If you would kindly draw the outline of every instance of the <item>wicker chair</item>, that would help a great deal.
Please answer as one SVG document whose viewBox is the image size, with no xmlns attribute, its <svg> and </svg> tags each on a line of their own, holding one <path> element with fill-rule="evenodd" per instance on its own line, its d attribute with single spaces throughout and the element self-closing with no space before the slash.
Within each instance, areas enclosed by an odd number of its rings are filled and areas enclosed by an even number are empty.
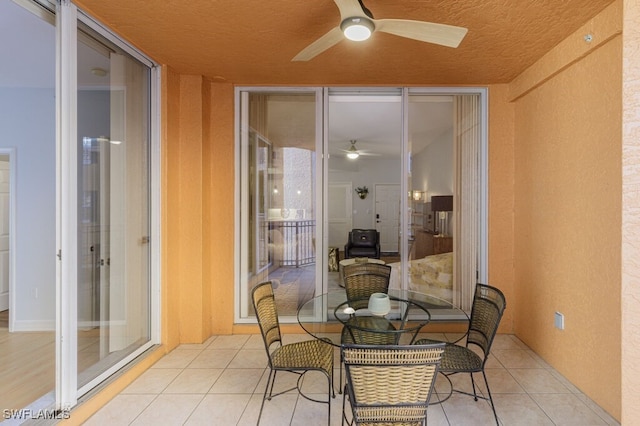
<svg viewBox="0 0 640 426">
<path fill-rule="evenodd" d="M 352 308 L 357 309 L 367 308 L 368 298 L 374 293 L 387 293 L 391 274 L 391 267 L 387 265 L 372 263 L 356 263 L 344 266 L 343 272 L 344 278 L 344 283 L 347 300 Z"/>
<path fill-rule="evenodd" d="M 506 306 L 506 300 L 504 294 L 497 288 L 483 284 L 477 284 L 474 296 L 468 329 L 466 335 L 466 347 L 450 343 L 446 344 L 439 371 L 451 382 L 448 376 L 459 373 L 470 373 L 473 390 L 473 394 L 452 388 L 452 392 L 456 392 L 473 396 L 476 401 L 480 398 L 490 401 L 497 425 L 499 422 L 485 372 L 485 365 L 490 352 L 491 346 Z M 473 373 L 481 372 L 486 385 L 488 397 L 478 396 Z M 414 343 L 419 345 L 436 343 L 436 341 L 428 339 L 421 339 Z M 481 349 L 481 355 L 470 349 L 469 345 L 475 345 Z"/>
<path fill-rule="evenodd" d="M 331 404 L 331 397 L 335 398 L 335 393 L 333 389 L 333 362 L 334 358 L 333 347 L 328 343 L 322 340 L 313 340 L 287 344 L 283 344 L 271 281 L 267 281 L 257 285 L 252 292 L 252 299 L 258 321 L 268 357 L 268 363 L 270 370 L 258 419 L 258 425 L 264 406 L 265 400 L 296 389 L 305 398 L 315 402 L 326 403 L 328 407 L 328 424 L 330 424 Z M 302 379 L 305 373 L 312 370 L 324 373 L 328 380 L 328 396 L 326 401 L 311 398 L 301 392 L 300 388 Z M 296 386 L 273 395 L 273 388 L 277 371 L 285 371 L 294 373 L 299 375 Z"/>
<path fill-rule="evenodd" d="M 349 399 L 352 415 L 352 424 L 381 424 L 426 425 L 427 409 L 445 344 L 438 343 L 427 345 L 392 346 L 344 345 L 341 349 L 341 359 L 345 366 L 346 374 L 346 382 L 343 397 L 342 425 L 347 421 L 346 400 Z"/>
<path fill-rule="evenodd" d="M 387 293 L 390 281 L 391 267 L 387 265 L 372 263 L 357 263 L 344 266 L 343 270 L 345 291 L 349 306 L 356 310 L 368 308 L 368 298 L 374 293 Z M 350 327 L 348 323 L 342 330 L 341 339 L 342 344 L 391 345 L 396 343 L 400 334 L 384 332 L 379 333 L 366 331 Z M 396 330 L 392 323 L 388 322 L 384 325 L 379 325 L 380 330 Z M 339 389 L 342 390 L 342 368 L 340 368 Z M 365 318 L 353 318 L 359 322 L 361 327 L 366 326 L 360 322 L 367 321 Z M 369 321 L 383 322 L 383 319 L 370 318 Z"/>
</svg>

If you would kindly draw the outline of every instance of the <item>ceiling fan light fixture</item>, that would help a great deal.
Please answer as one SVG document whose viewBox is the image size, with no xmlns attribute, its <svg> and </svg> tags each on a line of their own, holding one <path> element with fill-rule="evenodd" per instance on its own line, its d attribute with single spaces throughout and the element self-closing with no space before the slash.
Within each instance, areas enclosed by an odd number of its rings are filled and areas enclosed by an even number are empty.
<svg viewBox="0 0 640 426">
<path fill-rule="evenodd" d="M 359 157 L 359 153 L 356 151 L 354 152 L 349 152 L 347 155 L 348 158 L 351 159 L 357 159 Z"/>
<path fill-rule="evenodd" d="M 359 156 L 360 155 L 358 151 L 355 146 L 355 140 L 353 140 L 352 139 L 350 148 L 347 151 L 347 155 L 346 153 L 347 158 L 352 159 L 357 159 Z"/>
<path fill-rule="evenodd" d="M 351 17 L 342 21 L 340 28 L 347 39 L 354 41 L 363 41 L 368 39 L 371 35 L 375 27 L 373 21 L 364 17 Z"/>
</svg>

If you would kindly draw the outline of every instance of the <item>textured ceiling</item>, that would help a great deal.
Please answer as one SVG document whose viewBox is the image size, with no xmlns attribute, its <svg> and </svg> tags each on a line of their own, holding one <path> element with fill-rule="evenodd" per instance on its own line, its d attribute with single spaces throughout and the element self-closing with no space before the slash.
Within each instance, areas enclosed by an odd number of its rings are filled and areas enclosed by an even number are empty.
<svg viewBox="0 0 640 426">
<path fill-rule="evenodd" d="M 308 62 L 290 62 L 298 52 L 339 24 L 339 10 L 332 0 L 242 0 L 238 1 L 226 0 L 77 0 L 79 5 L 97 17 L 157 61 L 170 66 L 179 73 L 200 75 L 243 85 L 313 84 L 330 85 L 451 85 L 505 83 L 510 81 L 562 40 L 607 6 L 613 0 L 405 0 L 401 1 L 363 0 L 376 19 L 391 18 L 420 20 L 466 27 L 469 31 L 458 48 L 454 49 L 411 40 L 384 33 L 375 33 L 368 41 L 358 43 L 344 40 Z"/>
</svg>

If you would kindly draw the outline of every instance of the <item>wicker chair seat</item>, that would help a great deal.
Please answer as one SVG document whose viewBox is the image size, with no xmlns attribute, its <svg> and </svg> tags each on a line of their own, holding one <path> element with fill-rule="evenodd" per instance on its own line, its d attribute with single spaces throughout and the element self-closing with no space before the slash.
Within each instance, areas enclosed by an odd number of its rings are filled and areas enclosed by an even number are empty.
<svg viewBox="0 0 640 426">
<path fill-rule="evenodd" d="M 440 372 L 450 372 L 454 371 L 459 372 L 478 372 L 482 370 L 483 364 L 482 358 L 477 354 L 468 348 L 454 344 L 446 344 L 440 366 Z M 421 345 L 438 343 L 441 341 L 426 339 L 422 339 L 415 342 L 415 344 Z"/>
<path fill-rule="evenodd" d="M 271 355 L 271 361 L 273 364 L 273 368 L 280 369 L 303 370 L 315 369 L 322 370 L 330 374 L 333 366 L 333 347 L 329 344 L 320 340 L 305 341 L 287 344 L 277 348 Z"/>
</svg>

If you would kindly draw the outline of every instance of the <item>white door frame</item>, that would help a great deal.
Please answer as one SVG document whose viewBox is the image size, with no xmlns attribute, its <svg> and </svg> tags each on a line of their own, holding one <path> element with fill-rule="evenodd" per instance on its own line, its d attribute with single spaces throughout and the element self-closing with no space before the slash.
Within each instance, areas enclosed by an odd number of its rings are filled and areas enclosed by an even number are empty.
<svg viewBox="0 0 640 426">
<path fill-rule="evenodd" d="M 373 227 L 380 232 L 380 242 L 381 246 L 380 251 L 390 251 L 388 250 L 383 250 L 382 243 L 383 236 L 379 229 L 378 210 L 379 187 L 392 187 L 397 188 L 398 196 L 398 201 L 400 201 L 402 197 L 401 183 L 374 183 L 374 192 L 373 209 L 374 213 L 373 218 L 374 222 Z M 397 208 L 398 208 L 397 213 L 395 219 L 397 221 L 397 225 L 396 245 L 395 247 L 397 252 L 401 252 L 400 237 L 401 232 L 402 228 L 401 221 L 401 205 L 402 204 L 398 203 Z M 393 218 L 389 220 L 394 220 Z"/>
<path fill-rule="evenodd" d="M 9 268 L 9 320 L 8 327 L 10 332 L 14 332 L 14 322 L 17 303 L 16 299 L 15 282 L 15 264 L 16 242 L 15 234 L 16 230 L 15 221 L 15 216 L 16 182 L 16 148 L 0 148 L 0 155 L 8 155 L 10 167 L 9 174 L 9 260 L 8 264 Z"/>
</svg>

